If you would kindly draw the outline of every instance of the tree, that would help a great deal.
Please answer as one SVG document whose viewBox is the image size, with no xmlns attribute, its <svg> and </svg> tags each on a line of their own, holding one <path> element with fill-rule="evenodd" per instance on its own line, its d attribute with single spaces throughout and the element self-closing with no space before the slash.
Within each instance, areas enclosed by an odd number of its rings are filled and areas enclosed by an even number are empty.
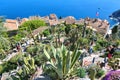
<svg viewBox="0 0 120 80">
<path fill-rule="evenodd" d="M 10 48 L 10 43 L 8 38 L 7 31 L 5 27 L 3 27 L 3 22 L 1 22 L 0 25 L 0 49 L 5 50 L 9 50 Z"/>
<path fill-rule="evenodd" d="M 85 20 L 84 23 L 84 24 L 82 37 L 85 37 L 86 33 L 86 26 L 87 24 Z"/>
<path fill-rule="evenodd" d="M 43 35 L 46 36 L 50 35 L 50 33 L 49 29 L 45 29 L 47 30 L 43 31 Z"/>
<path fill-rule="evenodd" d="M 45 22 L 41 20 L 29 20 L 31 21 L 27 21 L 20 26 L 19 30 L 22 31 L 26 30 L 26 31 L 30 32 L 30 28 L 32 30 L 34 30 L 42 26 L 46 26 Z"/>
<path fill-rule="evenodd" d="M 35 40 L 34 35 L 33 36 L 32 31 L 40 27 L 46 26 L 45 22 L 42 20 L 31 20 L 27 21 L 20 26 L 19 27 L 19 31 L 18 35 L 24 37 L 29 35 L 26 34 L 30 34 L 31 38 L 33 38 L 35 45 L 37 44 Z M 25 32 L 24 36 L 22 33 L 24 33 Z"/>
</svg>

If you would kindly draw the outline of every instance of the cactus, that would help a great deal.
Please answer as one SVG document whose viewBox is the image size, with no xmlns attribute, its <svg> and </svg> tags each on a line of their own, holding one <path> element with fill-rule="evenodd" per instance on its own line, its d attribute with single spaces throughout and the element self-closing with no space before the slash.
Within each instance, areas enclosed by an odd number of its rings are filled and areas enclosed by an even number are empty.
<svg viewBox="0 0 120 80">
<path fill-rule="evenodd" d="M 97 74 L 96 69 L 90 69 L 90 76 L 89 76 L 91 80 L 95 80 L 96 72 Z"/>
<path fill-rule="evenodd" d="M 112 67 L 114 69 L 112 70 L 117 70 L 119 66 L 119 59 L 113 58 L 112 58 L 108 60 L 108 65 Z"/>
<path fill-rule="evenodd" d="M 86 72 L 84 68 L 79 68 L 77 71 L 77 76 L 81 77 L 79 78 L 84 78 L 86 74 Z"/>
<path fill-rule="evenodd" d="M 77 47 L 74 52 L 67 50 L 67 48 L 63 45 L 62 44 L 61 48 L 56 48 L 52 45 L 51 44 L 51 49 L 53 57 L 52 55 L 52 58 L 48 51 L 44 48 L 44 53 L 48 59 L 49 61 L 49 65 L 51 65 L 53 70 L 55 71 L 60 79 L 67 79 L 69 77 L 73 76 L 74 68 L 75 64 L 79 57 L 81 53 L 81 52 L 77 50 Z"/>
<path fill-rule="evenodd" d="M 34 64 L 34 59 L 30 57 L 32 56 L 29 55 L 28 56 L 23 58 L 23 63 L 22 67 L 18 70 L 17 74 L 18 74 L 21 80 L 23 80 L 27 79 L 29 75 L 33 74 L 35 70 L 35 64 L 34 66 L 35 62 Z"/>
<path fill-rule="evenodd" d="M 24 57 L 23 61 L 24 59 L 24 64 L 25 66 L 24 67 L 28 70 L 29 68 L 29 72 L 30 74 L 31 70 L 35 70 L 35 65 L 34 64 L 35 62 L 33 58 L 31 58 L 30 54 L 28 57 Z"/>
</svg>

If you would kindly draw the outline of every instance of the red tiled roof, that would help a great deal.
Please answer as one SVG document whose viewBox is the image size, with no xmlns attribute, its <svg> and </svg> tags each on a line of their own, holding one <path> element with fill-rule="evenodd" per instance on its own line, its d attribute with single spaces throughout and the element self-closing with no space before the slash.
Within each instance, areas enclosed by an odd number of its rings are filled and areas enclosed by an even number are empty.
<svg viewBox="0 0 120 80">
<path fill-rule="evenodd" d="M 59 24 L 58 20 L 50 20 L 48 21 L 50 26 Z"/>
<path fill-rule="evenodd" d="M 15 30 L 19 29 L 18 28 L 18 25 L 17 20 L 7 19 L 6 20 L 5 24 L 4 22 L 4 27 L 6 27 L 8 31 Z"/>
<path fill-rule="evenodd" d="M 49 18 L 52 20 L 55 19 L 53 20 L 57 20 L 57 18 L 56 14 L 50 14 Z"/>
<path fill-rule="evenodd" d="M 89 23 L 87 25 L 91 26 L 99 32 L 99 33 L 104 34 L 106 33 L 108 28 L 109 28 L 109 24 L 105 19 L 104 21 L 99 19 L 91 19 L 87 20 L 87 19 L 85 20 Z M 77 19 L 76 24 L 84 24 L 84 19 L 80 19 L 79 22 Z"/>
</svg>

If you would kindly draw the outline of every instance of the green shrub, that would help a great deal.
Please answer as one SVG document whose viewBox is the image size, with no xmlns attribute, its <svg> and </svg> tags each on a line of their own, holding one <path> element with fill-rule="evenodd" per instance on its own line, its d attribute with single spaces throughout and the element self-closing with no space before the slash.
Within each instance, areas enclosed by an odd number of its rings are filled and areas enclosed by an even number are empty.
<svg viewBox="0 0 120 80">
<path fill-rule="evenodd" d="M 119 69 L 119 64 L 120 60 L 116 58 L 113 57 L 113 58 L 108 59 L 108 64 L 111 68 L 112 67 L 113 70 L 115 70 Z"/>
<path fill-rule="evenodd" d="M 6 56 L 4 53 L 0 53 L 0 59 L 3 60 Z"/>
<path fill-rule="evenodd" d="M 50 32 L 47 28 L 44 32 L 43 30 L 43 35 L 46 36 L 50 35 Z"/>
<path fill-rule="evenodd" d="M 94 51 L 98 51 L 102 49 L 102 46 L 100 44 L 96 43 L 96 47 L 95 45 L 93 48 Z"/>
<path fill-rule="evenodd" d="M 4 66 L 2 65 L 0 65 L 0 73 L 1 75 L 4 71 Z"/>
<path fill-rule="evenodd" d="M 17 68 L 17 63 L 19 58 L 22 57 L 22 54 L 19 54 L 15 56 L 8 61 L 3 63 L 3 64 L 0 65 L 0 74 L 4 73 L 5 72 L 10 72 L 8 71 L 13 70 Z"/>
<path fill-rule="evenodd" d="M 114 54 L 114 58 L 120 58 L 120 51 L 115 51 Z"/>
<path fill-rule="evenodd" d="M 41 26 L 46 26 L 45 22 L 41 20 L 31 20 L 27 21 L 24 23 L 19 27 L 20 31 L 24 31 L 25 30 L 29 32 L 30 32 L 30 28 L 32 30 L 39 28 Z"/>
<path fill-rule="evenodd" d="M 56 80 L 58 77 L 57 73 L 51 68 L 47 69 L 44 69 L 44 73 L 49 76 L 51 76 L 49 77 L 53 80 Z"/>
<path fill-rule="evenodd" d="M 116 51 L 115 50 L 114 55 L 120 55 L 120 51 Z"/>
<path fill-rule="evenodd" d="M 41 54 L 43 53 L 39 54 L 38 53 L 35 57 L 34 55 L 35 64 L 39 66 L 45 62 L 47 61 L 47 59 L 45 55 L 46 54 Z"/>
<path fill-rule="evenodd" d="M 84 78 L 86 75 L 86 70 L 83 68 L 79 68 L 77 71 L 77 76 L 81 78 Z"/>
<path fill-rule="evenodd" d="M 105 71 L 100 69 L 97 71 L 96 78 L 98 78 L 102 77 L 105 73 Z"/>
<path fill-rule="evenodd" d="M 95 80 L 95 78 L 99 78 L 103 76 L 105 73 L 102 69 L 101 71 L 101 68 L 98 66 L 94 64 L 94 65 L 89 66 L 87 70 L 88 72 L 88 74 L 91 80 Z"/>
<path fill-rule="evenodd" d="M 4 73 L 5 72 L 9 72 L 9 71 L 17 68 L 17 65 L 6 62 L 4 62 L 4 63 L 0 65 L 0 74 Z"/>
<path fill-rule="evenodd" d="M 113 43 L 117 48 L 120 44 L 120 39 L 115 39 Z"/>
<path fill-rule="evenodd" d="M 8 63 L 6 63 L 5 72 L 8 72 L 17 68 L 17 63 L 6 62 Z"/>
<path fill-rule="evenodd" d="M 31 54 L 36 53 L 38 50 L 38 48 L 34 46 L 31 46 L 27 48 L 27 52 Z"/>
<path fill-rule="evenodd" d="M 3 72 L 10 72 L 8 71 L 13 70 L 17 68 L 17 64 L 15 64 L 8 62 L 6 62 L 2 64 L 3 70 Z"/>
<path fill-rule="evenodd" d="M 114 55 L 114 58 L 120 58 L 120 55 Z"/>
<path fill-rule="evenodd" d="M 22 58 L 22 53 L 20 53 L 11 58 L 8 62 L 15 63 L 17 63 L 20 58 Z"/>
</svg>

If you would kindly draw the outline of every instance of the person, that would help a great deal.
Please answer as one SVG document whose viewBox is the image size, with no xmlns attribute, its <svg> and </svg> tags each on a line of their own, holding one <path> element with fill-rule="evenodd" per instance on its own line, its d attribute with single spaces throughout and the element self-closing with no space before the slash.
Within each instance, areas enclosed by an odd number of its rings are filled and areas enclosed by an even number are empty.
<svg viewBox="0 0 120 80">
<path fill-rule="evenodd" d="M 89 49 L 89 51 L 90 57 L 93 51 L 92 44 Z"/>
<path fill-rule="evenodd" d="M 20 46 L 21 48 L 20 43 L 17 43 L 16 47 L 18 52 L 20 51 Z"/>
<path fill-rule="evenodd" d="M 84 57 L 86 57 L 88 52 L 87 51 L 86 47 L 83 47 L 83 53 Z"/>
<path fill-rule="evenodd" d="M 112 55 L 113 56 L 115 51 L 115 47 L 116 46 L 112 45 L 109 47 L 111 48 L 110 52 Z"/>
<path fill-rule="evenodd" d="M 107 62 L 107 58 L 105 56 L 104 61 L 105 65 Z"/>
<path fill-rule="evenodd" d="M 90 44 L 89 50 L 88 51 L 90 55 L 90 57 L 93 52 L 93 46 L 94 42 L 93 40 Z"/>
<path fill-rule="evenodd" d="M 19 53 L 20 50 L 20 45 L 17 45 L 17 49 Z"/>
<path fill-rule="evenodd" d="M 112 58 L 112 54 L 110 53 L 108 53 L 108 59 L 111 59 Z"/>
<path fill-rule="evenodd" d="M 112 57 L 112 50 L 111 46 L 107 48 L 108 54 L 108 59 L 111 59 Z"/>
<path fill-rule="evenodd" d="M 95 61 L 95 57 L 93 57 L 92 63 L 96 62 Z"/>
<path fill-rule="evenodd" d="M 100 65 L 101 69 L 103 67 L 105 67 L 105 63 L 103 62 L 101 62 Z"/>
</svg>

